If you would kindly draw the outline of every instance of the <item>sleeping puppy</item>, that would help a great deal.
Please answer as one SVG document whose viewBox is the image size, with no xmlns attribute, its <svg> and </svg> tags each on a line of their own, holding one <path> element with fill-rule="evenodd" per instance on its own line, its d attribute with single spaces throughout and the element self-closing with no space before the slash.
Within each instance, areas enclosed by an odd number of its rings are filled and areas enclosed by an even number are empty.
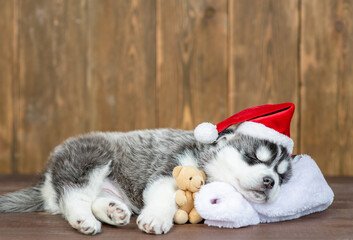
<svg viewBox="0 0 353 240">
<path fill-rule="evenodd" d="M 283 146 L 264 139 L 247 135 L 241 132 L 236 128 L 229 128 L 220 133 L 218 140 L 211 144 L 202 144 L 195 139 L 192 131 L 165 129 L 134 131 L 125 133 L 113 132 L 96 132 L 69 139 L 60 145 L 51 153 L 47 167 L 41 181 L 35 186 L 0 197 L 0 212 L 15 212 L 46 211 L 55 214 L 62 214 L 72 227 L 85 234 L 95 234 L 101 231 L 101 222 L 117 226 L 129 224 L 131 214 L 139 214 L 137 220 L 138 228 L 147 233 L 160 234 L 169 232 L 173 225 L 173 216 L 177 209 L 174 198 L 177 187 L 172 175 L 173 168 L 178 165 L 193 165 L 204 171 L 209 182 L 216 181 L 223 181 L 231 184 L 249 200 L 258 203 L 272 202 L 277 197 L 281 184 L 287 181 L 291 175 L 291 157 L 287 148 Z"/>
</svg>

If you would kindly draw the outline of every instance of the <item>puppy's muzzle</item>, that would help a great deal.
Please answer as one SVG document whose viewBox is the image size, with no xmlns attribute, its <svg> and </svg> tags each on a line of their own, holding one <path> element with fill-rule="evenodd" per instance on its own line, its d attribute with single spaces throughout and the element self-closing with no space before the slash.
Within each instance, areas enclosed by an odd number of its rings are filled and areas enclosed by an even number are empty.
<svg viewBox="0 0 353 240">
<path fill-rule="evenodd" d="M 264 177 L 263 180 L 263 185 L 265 189 L 272 189 L 274 187 L 275 183 L 274 179 L 270 177 Z"/>
</svg>

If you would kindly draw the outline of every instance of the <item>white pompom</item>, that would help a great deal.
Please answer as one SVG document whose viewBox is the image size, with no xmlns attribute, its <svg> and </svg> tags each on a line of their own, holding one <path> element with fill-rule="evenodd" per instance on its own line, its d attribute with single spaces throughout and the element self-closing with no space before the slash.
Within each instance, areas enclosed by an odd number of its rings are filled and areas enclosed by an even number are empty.
<svg viewBox="0 0 353 240">
<path fill-rule="evenodd" d="M 205 144 L 210 144 L 216 141 L 218 137 L 218 131 L 216 125 L 212 125 L 214 124 L 207 122 L 205 122 L 200 124 L 195 128 L 194 133 L 194 135 L 197 141 L 198 141 Z"/>
</svg>

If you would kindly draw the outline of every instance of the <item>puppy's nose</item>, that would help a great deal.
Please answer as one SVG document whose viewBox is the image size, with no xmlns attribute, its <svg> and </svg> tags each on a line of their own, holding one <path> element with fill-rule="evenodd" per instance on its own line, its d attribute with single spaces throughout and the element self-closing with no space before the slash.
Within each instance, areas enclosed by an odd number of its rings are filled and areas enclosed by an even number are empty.
<svg viewBox="0 0 353 240">
<path fill-rule="evenodd" d="M 263 180 L 263 184 L 266 189 L 272 189 L 275 183 L 274 179 L 270 177 L 264 177 Z"/>
</svg>

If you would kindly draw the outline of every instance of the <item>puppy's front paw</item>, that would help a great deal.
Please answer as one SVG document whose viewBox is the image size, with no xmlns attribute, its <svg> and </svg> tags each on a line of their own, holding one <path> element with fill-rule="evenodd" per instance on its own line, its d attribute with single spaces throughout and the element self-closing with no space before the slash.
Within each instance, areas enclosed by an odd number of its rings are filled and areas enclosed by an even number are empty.
<svg viewBox="0 0 353 240">
<path fill-rule="evenodd" d="M 157 213 L 143 211 L 142 212 L 137 219 L 137 222 L 139 229 L 147 233 L 152 234 L 166 234 L 172 228 L 173 224 L 173 218 L 169 218 L 171 217 L 169 216 L 158 215 Z"/>
</svg>

